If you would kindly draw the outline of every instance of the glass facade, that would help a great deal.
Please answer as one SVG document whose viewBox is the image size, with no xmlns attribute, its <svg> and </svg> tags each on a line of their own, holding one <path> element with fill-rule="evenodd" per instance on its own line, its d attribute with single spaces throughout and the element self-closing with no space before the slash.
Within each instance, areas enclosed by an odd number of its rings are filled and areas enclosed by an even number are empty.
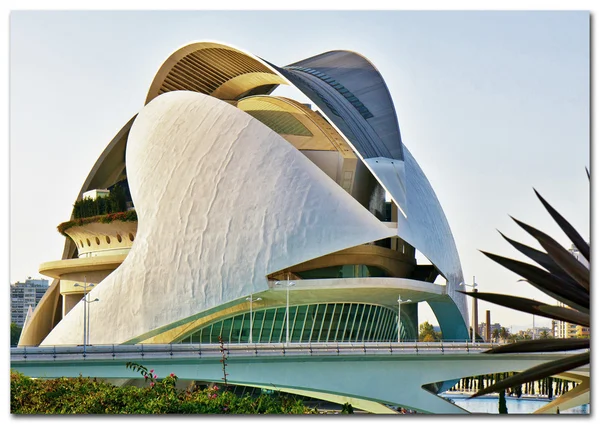
<svg viewBox="0 0 600 424">
<path fill-rule="evenodd" d="M 341 266 L 336 266 L 314 269 L 306 271 L 294 272 L 298 276 L 303 279 L 316 279 L 339 278 L 350 278 L 373 277 L 391 277 L 385 270 L 375 266 L 361 265 L 339 265 Z"/>
<path fill-rule="evenodd" d="M 348 303 L 329 303 L 294 306 L 289 307 L 290 316 L 289 321 L 290 342 L 312 343 L 323 342 L 380 342 L 397 341 L 398 312 L 379 305 Z M 185 336 L 177 343 L 219 343 L 219 334 L 225 343 L 248 343 L 250 331 L 250 311 L 211 324 Z M 252 338 L 253 343 L 282 343 L 286 341 L 286 306 L 253 311 Z M 406 339 L 406 332 L 401 325 L 401 337 Z"/>
</svg>

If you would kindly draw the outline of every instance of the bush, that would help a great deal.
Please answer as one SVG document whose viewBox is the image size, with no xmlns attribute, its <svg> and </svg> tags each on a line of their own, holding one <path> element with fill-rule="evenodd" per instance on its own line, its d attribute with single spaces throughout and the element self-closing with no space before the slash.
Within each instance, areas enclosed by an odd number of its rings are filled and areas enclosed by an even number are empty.
<svg viewBox="0 0 600 424">
<path fill-rule="evenodd" d="M 132 221 L 138 221 L 136 210 L 130 210 L 130 211 L 101 215 L 84 218 L 76 219 L 62 223 L 57 226 L 57 230 L 64 236 L 67 236 L 66 231 L 70 228 L 77 226 L 82 226 L 88 224 L 97 222 L 104 223 L 109 223 L 115 221 L 123 221 L 127 222 Z"/>
<path fill-rule="evenodd" d="M 11 392 L 10 405 L 12 414 L 305 414 L 317 412 L 304 406 L 301 400 L 281 395 L 262 395 L 253 398 L 248 395 L 238 396 L 231 392 L 222 390 L 215 386 L 203 389 L 194 389 L 180 390 L 176 388 L 177 377 L 173 374 L 158 380 L 155 375 L 145 379 L 148 384 L 144 387 L 117 387 L 108 383 L 89 378 L 63 378 L 47 380 L 29 378 L 19 373 L 11 372 Z"/>
<path fill-rule="evenodd" d="M 78 219 L 91 217 L 113 213 L 125 212 L 127 208 L 126 203 L 126 194 L 124 188 L 120 185 L 116 185 L 111 188 L 109 195 L 106 197 L 99 197 L 95 199 L 86 198 L 76 201 L 73 207 L 73 218 Z"/>
</svg>

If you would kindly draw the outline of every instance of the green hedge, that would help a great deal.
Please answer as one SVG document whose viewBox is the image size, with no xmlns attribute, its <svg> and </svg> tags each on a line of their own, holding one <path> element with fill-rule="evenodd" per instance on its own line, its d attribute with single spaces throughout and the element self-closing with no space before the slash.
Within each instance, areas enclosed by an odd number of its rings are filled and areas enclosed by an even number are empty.
<svg viewBox="0 0 600 424">
<path fill-rule="evenodd" d="M 56 227 L 57 229 L 62 235 L 67 236 L 66 231 L 70 228 L 77 226 L 82 226 L 87 224 L 99 222 L 102 223 L 109 223 L 115 221 L 138 221 L 137 215 L 135 210 L 130 210 L 130 211 L 101 215 L 84 218 L 76 219 L 62 223 Z"/>
<path fill-rule="evenodd" d="M 261 395 L 252 399 L 249 395 L 239 396 L 215 386 L 209 388 L 180 390 L 175 387 L 177 377 L 172 374 L 160 380 L 151 381 L 146 387 L 117 387 L 111 384 L 81 377 L 69 379 L 63 378 L 46 380 L 29 378 L 19 373 L 11 372 L 11 393 L 10 402 L 12 414 L 304 414 L 317 413 L 316 409 L 309 409 L 299 400 L 281 395 Z"/>
<path fill-rule="evenodd" d="M 86 198 L 76 201 L 73 207 L 73 215 L 74 219 L 84 218 L 114 213 L 123 212 L 127 211 L 125 190 L 119 185 L 115 185 L 110 191 L 108 196 L 104 197 L 99 197 L 95 199 Z"/>
</svg>

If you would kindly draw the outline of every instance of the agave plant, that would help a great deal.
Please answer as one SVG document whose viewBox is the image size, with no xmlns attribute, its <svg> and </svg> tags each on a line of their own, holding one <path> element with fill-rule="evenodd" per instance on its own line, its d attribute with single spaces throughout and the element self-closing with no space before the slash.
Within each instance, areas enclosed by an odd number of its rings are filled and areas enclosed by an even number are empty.
<svg viewBox="0 0 600 424">
<path fill-rule="evenodd" d="M 511 245 L 541 266 L 536 266 L 482 251 L 488 257 L 508 269 L 523 277 L 521 281 L 525 281 L 568 307 L 554 306 L 530 299 L 494 293 L 474 292 L 460 292 L 472 297 L 527 313 L 589 327 L 590 323 L 590 270 L 557 242 L 546 234 L 516 219 L 511 217 L 519 226 L 536 239 L 545 251 L 540 251 L 513 240 L 500 233 Z M 590 360 L 590 339 L 539 339 L 495 347 L 485 352 L 489 354 L 566 351 L 588 349 L 588 351 L 556 360 L 533 367 L 481 390 L 471 397 L 492 393 L 571 370 L 589 364 Z M 590 262 L 590 247 L 570 223 L 559 214 L 535 189 L 537 196 L 551 216 L 583 256 Z"/>
</svg>

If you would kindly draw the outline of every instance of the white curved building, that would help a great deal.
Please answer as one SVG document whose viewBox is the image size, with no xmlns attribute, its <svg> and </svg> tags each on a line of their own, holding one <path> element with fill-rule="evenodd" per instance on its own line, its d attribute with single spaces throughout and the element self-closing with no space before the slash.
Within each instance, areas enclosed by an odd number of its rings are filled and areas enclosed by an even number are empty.
<svg viewBox="0 0 600 424">
<path fill-rule="evenodd" d="M 381 75 L 367 59 L 350 51 L 331 51 L 281 68 L 238 49 L 214 42 L 199 42 L 179 49 L 164 62 L 150 87 L 145 106 L 122 129 L 108 145 L 88 175 L 76 200 L 81 201 L 85 192 L 96 189 L 123 188 L 130 211 L 78 218 L 76 213 L 60 227 L 66 238 L 62 259 L 42 264 L 39 271 L 55 280 L 21 334 L 20 346 L 81 344 L 85 305 L 89 316 L 89 342 L 95 344 L 150 343 L 216 343 L 219 336 L 228 343 L 271 342 L 382 341 L 417 338 L 417 302 L 427 301 L 436 315 L 445 339 L 468 340 L 466 300 L 457 287 L 463 280 L 459 258 L 449 226 L 433 190 L 413 156 L 403 144 L 392 100 Z M 281 84 L 293 85 L 314 102 L 316 110 L 294 100 L 270 95 Z M 428 258 L 432 265 L 416 265 L 415 249 Z M 85 286 L 91 284 L 92 303 L 81 302 Z M 439 274 L 447 281 L 446 285 L 432 284 Z M 412 300 L 399 308 L 398 297 Z"/>
</svg>

